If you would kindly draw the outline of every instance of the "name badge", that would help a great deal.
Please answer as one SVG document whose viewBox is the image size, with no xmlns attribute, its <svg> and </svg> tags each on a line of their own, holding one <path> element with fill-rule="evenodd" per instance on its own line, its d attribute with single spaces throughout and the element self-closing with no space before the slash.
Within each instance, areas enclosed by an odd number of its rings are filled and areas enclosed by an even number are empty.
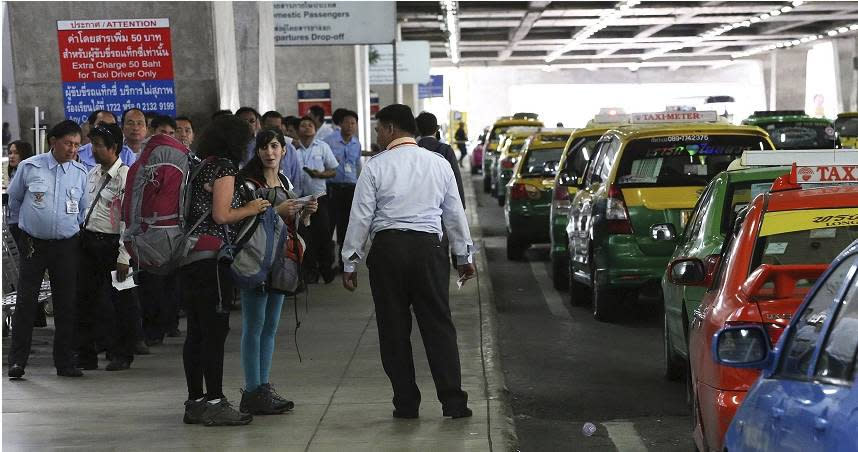
<svg viewBox="0 0 858 452">
<path fill-rule="evenodd" d="M 350 174 L 354 172 L 354 168 L 353 164 L 349 163 L 345 163 L 344 165 L 344 169 L 345 173 Z"/>
<path fill-rule="evenodd" d="M 76 200 L 67 200 L 66 203 L 66 210 L 67 214 L 78 214 L 79 212 L 79 202 Z"/>
</svg>

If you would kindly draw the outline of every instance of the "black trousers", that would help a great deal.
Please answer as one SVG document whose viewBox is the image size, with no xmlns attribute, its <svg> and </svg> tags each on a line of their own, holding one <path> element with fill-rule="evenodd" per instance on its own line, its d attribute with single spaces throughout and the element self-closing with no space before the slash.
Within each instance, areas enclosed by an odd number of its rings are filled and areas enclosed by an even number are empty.
<svg viewBox="0 0 858 452">
<path fill-rule="evenodd" d="M 330 196 L 330 213 L 332 225 L 336 230 L 337 244 L 337 260 L 342 264 L 341 252 L 345 237 L 346 232 L 348 225 L 350 212 L 356 185 L 354 184 L 347 184 L 333 183 L 328 185 L 328 196 Z"/>
<path fill-rule="evenodd" d="M 117 348 L 117 340 L 120 333 L 119 324 L 125 325 L 129 323 L 128 319 L 120 319 L 118 314 L 129 315 L 129 310 L 119 306 L 118 295 L 111 285 L 111 272 L 116 269 L 116 262 L 118 255 L 119 235 L 82 231 L 81 236 L 81 247 L 79 259 L 79 269 L 77 292 L 77 328 L 76 332 L 78 364 L 98 364 L 99 343 L 105 346 L 112 358 L 122 359 L 130 362 L 131 358 L 124 351 Z"/>
<path fill-rule="evenodd" d="M 307 243 L 307 247 L 304 258 L 303 265 L 307 270 L 312 271 L 317 270 L 321 272 L 326 272 L 331 270 L 333 262 L 333 255 L 334 249 L 332 239 L 332 234 L 330 222 L 330 209 L 328 195 L 318 199 L 318 211 L 312 215 L 310 225 L 307 229 L 307 233 L 304 237 Z"/>
<path fill-rule="evenodd" d="M 175 273 L 167 275 L 158 275 L 141 271 L 139 292 L 142 311 L 142 325 L 146 340 L 162 340 L 166 334 L 176 328 L 180 295 L 178 284 L 178 277 Z"/>
<path fill-rule="evenodd" d="M 182 297 L 187 313 L 187 332 L 183 352 L 183 361 L 189 397 L 194 400 L 204 397 L 211 400 L 223 397 L 222 385 L 225 341 L 229 330 L 229 309 L 233 296 L 233 284 L 225 264 L 218 264 L 216 259 L 205 259 L 181 267 L 179 274 Z M 203 388 L 205 383 L 206 393 Z"/>
<path fill-rule="evenodd" d="M 418 409 L 421 398 L 416 382 L 410 338 L 412 325 L 411 308 L 414 313 L 423 341 L 438 398 L 445 410 L 459 409 L 467 404 L 467 393 L 461 389 L 461 372 L 455 328 L 449 307 L 449 268 L 446 255 L 436 234 L 411 231 L 387 230 L 376 233 L 367 260 L 371 289 L 375 306 L 383 367 L 392 384 L 394 394 L 393 403 L 396 408 L 408 411 Z"/>
<path fill-rule="evenodd" d="M 75 300 L 77 282 L 79 247 L 79 239 L 77 235 L 67 239 L 55 240 L 42 240 L 31 237 L 25 233 L 22 236 L 21 262 L 15 313 L 13 317 L 9 364 L 27 365 L 32 343 L 32 333 L 37 307 L 37 300 L 45 270 L 49 271 L 54 313 L 55 330 L 53 348 L 53 359 L 55 367 L 59 369 L 74 366 L 73 352 L 76 311 Z"/>
</svg>

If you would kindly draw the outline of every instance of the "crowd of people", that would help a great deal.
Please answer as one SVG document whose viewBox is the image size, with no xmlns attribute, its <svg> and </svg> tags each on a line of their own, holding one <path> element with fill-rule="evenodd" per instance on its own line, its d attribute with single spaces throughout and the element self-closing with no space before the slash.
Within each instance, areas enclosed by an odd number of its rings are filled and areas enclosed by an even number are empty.
<svg viewBox="0 0 858 452">
<path fill-rule="evenodd" d="M 298 293 L 308 284 L 329 283 L 341 272 L 345 289 L 354 290 L 357 284 L 356 264 L 363 258 L 366 242 L 373 242 L 367 261 L 379 325 L 382 362 L 394 388 L 394 417 L 417 418 L 420 396 L 415 383 L 409 336 L 412 305 L 423 335 L 445 417 L 468 417 L 467 394 L 462 390 L 455 331 L 450 314 L 447 292 L 451 255 L 463 281 L 474 276 L 459 164 L 451 147 L 438 141 L 438 119 L 425 111 L 415 119 L 407 105 L 391 105 L 377 113 L 377 151 L 365 151 L 357 135 L 359 114 L 347 109 L 335 109 L 330 125 L 321 106 L 313 106 L 302 118 L 269 111 L 261 115 L 251 107 L 213 112 L 210 124 L 198 135 L 190 117 L 152 114 L 131 107 L 119 117 L 106 110 L 94 111 L 82 125 L 66 119 L 47 132 L 49 151 L 35 156 L 27 141 L 8 144 L 8 214 L 5 220 L 20 252 L 20 277 L 12 329 L 8 376 L 13 380 L 23 379 L 30 354 L 33 329 L 43 311 L 36 301 L 46 270 L 50 278 L 55 328 L 53 359 L 58 377 L 78 377 L 99 367 L 99 354 L 105 353 L 107 371 L 129 370 L 135 355 L 147 354 L 167 338 L 184 336 L 183 361 L 188 390 L 184 416 L 185 424 L 244 425 L 260 414 L 278 414 L 293 409 L 295 403 L 279 395 L 269 379 L 284 293 L 261 286 L 249 289 L 233 286 L 227 263 L 217 257 L 217 251 L 235 240 L 240 224 L 273 208 L 283 220 L 299 219 L 288 233 L 305 243 Z M 123 203 L 130 171 L 153 136 L 170 135 L 198 159 L 217 163 L 203 166 L 191 182 L 188 224 L 193 224 L 194 247 L 176 272 L 141 271 L 124 243 Z M 229 328 L 229 311 L 239 305 L 242 312 L 241 362 L 246 380 L 238 410 L 233 407 L 223 392 L 224 346 Z M 262 196 L 247 200 L 239 186 L 247 180 Z M 135 288 L 117 291 L 112 285 L 132 277 Z M 180 315 L 187 316 L 187 332 L 179 331 Z M 433 151 L 406 153 L 409 148 Z"/>
</svg>

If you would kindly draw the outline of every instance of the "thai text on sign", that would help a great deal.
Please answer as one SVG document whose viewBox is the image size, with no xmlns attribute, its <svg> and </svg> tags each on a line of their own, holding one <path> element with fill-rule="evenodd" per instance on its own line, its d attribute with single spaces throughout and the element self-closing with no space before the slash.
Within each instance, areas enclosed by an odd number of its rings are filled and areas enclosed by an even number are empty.
<svg viewBox="0 0 858 452">
<path fill-rule="evenodd" d="M 82 122 L 95 110 L 108 110 L 118 115 L 126 109 L 134 107 L 147 111 L 176 116 L 176 106 L 169 18 L 151 19 L 70 20 L 57 22 L 59 51 L 65 115 L 69 119 Z"/>
</svg>

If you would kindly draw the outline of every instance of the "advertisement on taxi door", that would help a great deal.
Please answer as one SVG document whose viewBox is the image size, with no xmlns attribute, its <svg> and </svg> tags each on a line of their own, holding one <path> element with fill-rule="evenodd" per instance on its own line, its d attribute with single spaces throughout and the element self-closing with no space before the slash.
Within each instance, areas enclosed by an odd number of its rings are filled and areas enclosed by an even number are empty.
<svg viewBox="0 0 858 452">
<path fill-rule="evenodd" d="M 118 116 L 126 109 L 135 107 L 147 112 L 155 112 L 175 116 L 176 105 L 169 18 L 146 19 L 66 20 L 57 22 L 60 63 L 65 117 L 81 123 L 95 110 L 109 110 Z"/>
</svg>

